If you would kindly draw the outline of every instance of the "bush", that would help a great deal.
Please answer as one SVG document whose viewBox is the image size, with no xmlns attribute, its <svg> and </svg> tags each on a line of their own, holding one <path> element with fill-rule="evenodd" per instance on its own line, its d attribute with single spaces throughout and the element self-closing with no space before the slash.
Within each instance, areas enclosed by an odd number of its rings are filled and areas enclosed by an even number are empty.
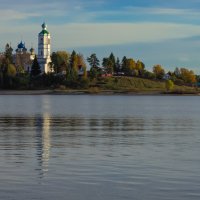
<svg viewBox="0 0 200 200">
<path fill-rule="evenodd" d="M 167 91 L 169 91 L 173 89 L 174 88 L 174 84 L 172 80 L 166 80 L 165 85 Z"/>
<path fill-rule="evenodd" d="M 89 88 L 88 92 L 91 94 L 97 94 L 101 92 L 100 88 L 96 87 L 93 87 Z"/>
</svg>

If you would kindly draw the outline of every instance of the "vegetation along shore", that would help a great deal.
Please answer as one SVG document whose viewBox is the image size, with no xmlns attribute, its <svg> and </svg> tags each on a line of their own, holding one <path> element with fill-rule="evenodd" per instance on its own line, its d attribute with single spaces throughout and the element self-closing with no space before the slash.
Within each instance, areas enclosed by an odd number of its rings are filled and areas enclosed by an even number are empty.
<svg viewBox="0 0 200 200">
<path fill-rule="evenodd" d="M 176 68 L 172 71 L 167 72 L 162 65 L 154 65 L 151 71 L 147 70 L 144 63 L 139 60 L 136 61 L 132 58 L 127 58 L 125 55 L 121 60 L 115 57 L 113 53 L 106 57 L 100 62 L 96 54 L 93 54 L 86 59 L 89 65 L 87 66 L 83 55 L 75 52 L 70 53 L 63 51 L 53 52 L 51 55 L 51 62 L 50 64 L 51 72 L 47 73 L 42 73 L 36 55 L 33 61 L 30 71 L 25 71 L 23 64 L 24 63 L 23 56 L 18 58 L 18 65 L 13 59 L 13 50 L 11 46 L 7 44 L 5 48 L 5 52 L 1 53 L 0 58 L 0 94 L 80 94 L 147 94 L 155 95 L 162 94 L 178 94 L 199 95 L 199 88 L 200 76 L 196 75 L 193 71 L 186 68 Z"/>
</svg>

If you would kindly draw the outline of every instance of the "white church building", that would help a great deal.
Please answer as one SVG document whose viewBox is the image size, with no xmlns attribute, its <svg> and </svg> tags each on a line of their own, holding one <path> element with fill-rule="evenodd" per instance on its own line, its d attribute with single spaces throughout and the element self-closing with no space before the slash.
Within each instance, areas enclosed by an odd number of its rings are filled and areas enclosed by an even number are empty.
<svg viewBox="0 0 200 200">
<path fill-rule="evenodd" d="M 42 73 L 47 73 L 52 72 L 50 65 L 51 61 L 51 38 L 50 34 L 47 30 L 47 26 L 44 22 L 42 25 L 42 30 L 38 35 L 38 62 L 41 68 Z"/>
</svg>

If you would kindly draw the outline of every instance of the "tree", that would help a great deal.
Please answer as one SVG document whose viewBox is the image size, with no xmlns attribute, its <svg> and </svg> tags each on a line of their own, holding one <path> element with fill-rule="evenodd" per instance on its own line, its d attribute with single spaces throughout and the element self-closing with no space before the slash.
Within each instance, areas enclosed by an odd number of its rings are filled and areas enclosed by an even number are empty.
<svg viewBox="0 0 200 200">
<path fill-rule="evenodd" d="M 73 51 L 70 57 L 70 68 L 73 69 L 71 68 L 78 69 L 78 58 L 76 53 L 73 49 Z"/>
<path fill-rule="evenodd" d="M 83 74 L 82 79 L 87 79 L 87 68 L 84 58 L 82 54 L 77 54 L 78 61 L 78 65 L 79 69 L 82 69 L 83 70 Z"/>
<path fill-rule="evenodd" d="M 138 71 L 146 69 L 145 68 L 145 67 L 144 63 L 139 60 L 136 62 L 136 68 Z"/>
<path fill-rule="evenodd" d="M 97 54 L 91 54 L 91 56 L 87 58 L 88 63 L 90 64 L 91 68 L 98 68 L 99 66 L 100 61 L 99 60 L 96 55 Z"/>
<path fill-rule="evenodd" d="M 118 72 L 117 73 L 121 71 L 121 66 L 119 58 L 117 58 L 116 65 L 116 70 L 115 68 L 116 71 L 114 72 Z"/>
<path fill-rule="evenodd" d="M 131 59 L 127 59 L 127 67 L 129 72 L 132 73 L 132 71 L 136 69 L 136 63 L 134 59 L 130 58 Z"/>
<path fill-rule="evenodd" d="M 15 77 L 16 75 L 16 69 L 14 65 L 13 64 L 9 64 L 7 68 L 7 76 L 11 77 Z"/>
<path fill-rule="evenodd" d="M 167 91 L 169 91 L 173 89 L 174 88 L 174 84 L 172 80 L 166 80 L 165 85 Z"/>
<path fill-rule="evenodd" d="M 135 73 L 136 67 L 136 63 L 134 59 L 132 58 L 127 59 L 125 56 L 124 56 L 122 60 L 122 70 L 125 74 L 129 75 L 133 75 L 137 73 Z"/>
<path fill-rule="evenodd" d="M 138 60 L 136 63 L 136 70 L 138 70 L 139 75 L 141 78 L 144 74 L 145 65 L 144 64 L 142 61 Z"/>
<path fill-rule="evenodd" d="M 109 59 L 111 63 L 111 70 L 112 74 L 114 72 L 116 72 L 116 59 L 113 53 L 111 53 L 109 57 Z"/>
<path fill-rule="evenodd" d="M 92 80 L 98 77 L 99 74 L 98 69 L 97 67 L 91 67 L 90 72 L 90 79 L 92 79 Z"/>
<path fill-rule="evenodd" d="M 122 59 L 122 61 L 121 68 L 122 72 L 126 73 L 127 69 L 127 57 L 125 55 Z"/>
<path fill-rule="evenodd" d="M 76 81 L 78 78 L 78 57 L 75 51 L 73 51 L 70 57 L 70 66 L 69 64 L 70 68 L 70 72 L 69 70 L 71 76 L 71 80 L 74 81 Z"/>
<path fill-rule="evenodd" d="M 177 78 L 180 78 L 181 74 L 180 69 L 177 67 L 176 66 L 174 73 Z"/>
<path fill-rule="evenodd" d="M 185 68 L 181 68 L 180 71 L 180 76 L 182 80 L 186 83 L 191 83 L 192 84 L 196 82 L 196 76 L 192 70 L 189 70 Z"/>
<path fill-rule="evenodd" d="M 4 52 L 5 58 L 10 62 L 8 63 L 13 63 L 13 57 L 12 53 L 13 51 L 12 47 L 8 44 L 6 44 L 5 49 L 5 54 Z"/>
<path fill-rule="evenodd" d="M 77 54 L 77 58 L 78 66 L 80 66 L 86 68 L 87 67 L 85 62 L 84 57 L 82 54 Z"/>
<path fill-rule="evenodd" d="M 38 75 L 42 72 L 41 71 L 36 55 L 35 57 L 31 68 L 31 76 L 33 76 L 33 77 Z"/>
<path fill-rule="evenodd" d="M 1 63 L 0 70 L 0 77 L 1 81 L 0 83 L 2 84 L 0 84 L 2 88 L 12 88 L 13 86 L 13 79 L 16 75 L 16 69 L 14 65 L 10 63 L 9 59 L 5 57 L 4 57 Z"/>
<path fill-rule="evenodd" d="M 56 51 L 58 52 L 53 52 L 51 57 L 52 61 L 53 71 L 56 73 L 66 72 L 66 68 L 69 67 L 69 53 L 68 53 L 65 51 Z"/>
<path fill-rule="evenodd" d="M 102 66 L 104 67 L 105 71 L 109 74 L 113 73 L 113 64 L 111 59 L 109 58 L 103 58 Z"/>
<path fill-rule="evenodd" d="M 153 69 L 153 73 L 154 73 L 157 79 L 162 79 L 165 74 L 165 71 L 161 65 L 154 65 Z"/>
</svg>

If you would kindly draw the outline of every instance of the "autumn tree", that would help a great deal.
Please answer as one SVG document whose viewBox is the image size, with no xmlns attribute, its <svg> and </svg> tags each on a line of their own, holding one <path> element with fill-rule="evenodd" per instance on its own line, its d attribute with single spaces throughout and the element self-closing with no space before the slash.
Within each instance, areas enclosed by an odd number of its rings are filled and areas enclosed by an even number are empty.
<svg viewBox="0 0 200 200">
<path fill-rule="evenodd" d="M 85 62 L 84 56 L 81 54 L 77 54 L 78 63 L 78 67 L 80 71 L 81 69 L 83 74 L 81 78 L 84 79 L 88 78 L 87 77 L 87 66 Z"/>
<path fill-rule="evenodd" d="M 182 79 L 185 83 L 191 83 L 192 84 L 196 82 L 196 76 L 192 70 L 189 70 L 185 68 L 181 68 L 180 71 L 180 75 Z"/>
<path fill-rule="evenodd" d="M 165 72 L 164 68 L 160 65 L 155 65 L 153 68 L 153 72 L 155 75 L 157 79 L 162 79 L 165 74 Z"/>
<path fill-rule="evenodd" d="M 78 78 L 78 57 L 76 52 L 74 51 L 73 51 L 70 57 L 69 62 L 69 66 L 70 70 L 69 70 L 71 78 L 72 81 L 76 81 Z M 68 75 L 67 76 L 68 78 Z"/>
<path fill-rule="evenodd" d="M 124 56 L 122 60 L 122 70 L 125 74 L 130 75 L 134 75 L 136 68 L 136 64 L 135 60 L 131 58 L 127 58 Z"/>
<path fill-rule="evenodd" d="M 139 60 L 136 62 L 136 69 L 139 70 L 144 70 L 145 68 L 145 66 L 143 62 Z"/>
<path fill-rule="evenodd" d="M 0 86 L 3 88 L 12 88 L 13 86 L 13 80 L 16 75 L 16 70 L 15 66 L 11 63 L 10 64 L 10 60 L 7 58 L 5 56 L 1 62 L 0 67 Z"/>
</svg>

